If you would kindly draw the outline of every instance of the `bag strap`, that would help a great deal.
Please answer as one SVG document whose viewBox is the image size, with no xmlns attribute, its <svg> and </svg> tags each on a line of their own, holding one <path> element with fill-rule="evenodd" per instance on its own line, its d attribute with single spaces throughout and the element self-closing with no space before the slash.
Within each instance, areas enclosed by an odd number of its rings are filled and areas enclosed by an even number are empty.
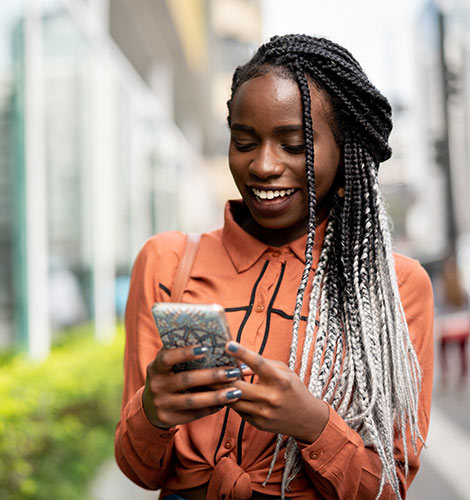
<svg viewBox="0 0 470 500">
<path fill-rule="evenodd" d="M 176 271 L 170 299 L 171 302 L 180 302 L 186 285 L 189 279 L 191 270 L 197 253 L 201 236 L 200 234 L 192 233 L 188 233 L 186 236 L 186 241 L 183 253 Z"/>
</svg>

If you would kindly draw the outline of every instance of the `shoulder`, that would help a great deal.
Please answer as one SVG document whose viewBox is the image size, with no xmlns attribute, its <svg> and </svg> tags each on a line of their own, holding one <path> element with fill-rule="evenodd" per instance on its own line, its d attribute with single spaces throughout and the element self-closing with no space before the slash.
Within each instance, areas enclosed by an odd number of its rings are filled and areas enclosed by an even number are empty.
<svg viewBox="0 0 470 500">
<path fill-rule="evenodd" d="M 156 272 L 165 274 L 167 270 L 171 274 L 178 264 L 181 253 L 182 254 L 186 238 L 184 233 L 177 231 L 170 231 L 157 234 L 147 239 L 141 248 L 136 257 L 133 267 L 134 272 L 143 272 L 152 274 Z"/>
<path fill-rule="evenodd" d="M 168 251 L 175 250 L 177 251 L 182 249 L 184 245 L 186 236 L 185 234 L 179 231 L 167 231 L 152 236 L 146 240 L 140 252 L 149 253 L 154 252 L 159 254 L 164 253 Z"/>
<path fill-rule="evenodd" d="M 170 258 L 174 257 L 178 259 L 182 254 L 185 246 L 186 238 L 186 233 L 179 231 L 168 231 L 156 234 L 147 239 L 139 252 L 139 255 L 152 256 L 157 259 L 160 257 Z M 222 231 L 220 229 L 210 232 L 201 234 L 200 245 L 205 247 L 220 244 Z"/>
<path fill-rule="evenodd" d="M 434 311 L 433 291 L 431 281 L 426 271 L 418 261 L 400 254 L 394 254 L 397 279 L 400 297 L 408 324 L 409 324 L 411 337 L 416 341 L 416 337 L 424 335 L 423 331 L 432 331 L 432 322 Z"/>
<path fill-rule="evenodd" d="M 399 253 L 394 253 L 395 269 L 399 288 L 406 287 L 419 288 L 423 287 L 427 289 L 431 289 L 431 282 L 429 276 L 420 263 L 416 260 Z"/>
</svg>

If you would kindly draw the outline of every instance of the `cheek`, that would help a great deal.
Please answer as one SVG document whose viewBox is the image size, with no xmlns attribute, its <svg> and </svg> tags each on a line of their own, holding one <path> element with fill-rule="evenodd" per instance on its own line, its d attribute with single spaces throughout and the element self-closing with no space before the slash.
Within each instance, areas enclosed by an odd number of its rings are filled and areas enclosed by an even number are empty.
<svg viewBox="0 0 470 500">
<path fill-rule="evenodd" d="M 316 183 L 317 195 L 318 201 L 321 201 L 328 192 L 334 183 L 336 171 L 335 169 L 330 169 L 322 174 L 318 173 L 316 176 Z"/>
<path fill-rule="evenodd" d="M 237 159 L 236 154 L 232 145 L 229 146 L 228 155 L 228 162 L 229 168 L 233 175 L 236 170 L 237 163 Z"/>
<path fill-rule="evenodd" d="M 335 180 L 338 171 L 339 159 L 339 155 L 333 155 L 333 158 L 329 157 L 328 161 L 320 161 L 320 158 L 316 158 L 315 175 L 316 188 L 317 192 L 317 197 L 319 197 L 319 202 L 325 196 L 332 186 Z"/>
<path fill-rule="evenodd" d="M 234 180 L 237 185 L 243 184 L 243 180 L 242 180 L 244 169 L 239 160 L 236 154 L 231 154 L 229 151 L 228 159 L 229 169 Z"/>
</svg>

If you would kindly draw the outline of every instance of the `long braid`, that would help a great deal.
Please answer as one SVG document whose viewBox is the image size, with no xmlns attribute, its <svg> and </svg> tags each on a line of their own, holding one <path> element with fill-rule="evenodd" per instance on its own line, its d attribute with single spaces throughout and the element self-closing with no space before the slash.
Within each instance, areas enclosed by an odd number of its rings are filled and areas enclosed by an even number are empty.
<svg viewBox="0 0 470 500">
<path fill-rule="evenodd" d="M 305 253 L 306 262 L 300 284 L 298 289 L 294 313 L 292 341 L 289 363 L 289 367 L 294 371 L 296 359 L 298 338 L 298 331 L 300 320 L 303 300 L 312 264 L 313 252 L 313 248 L 315 233 L 316 196 L 315 189 L 314 154 L 313 128 L 312 123 L 310 97 L 310 92 L 307 80 L 299 63 L 297 63 L 295 69 L 295 75 L 300 89 L 302 104 L 304 134 L 306 165 L 306 171 L 308 190 L 308 214 L 307 241 Z"/>
<path fill-rule="evenodd" d="M 299 87 L 302 104 L 308 201 L 307 241 L 305 253 L 305 265 L 298 289 L 295 304 L 289 365 L 292 370 L 297 369 L 297 357 L 300 350 L 299 376 L 315 397 L 324 399 L 362 438 L 365 446 L 374 447 L 382 463 L 382 474 L 377 497 L 381 494 L 386 483 L 390 484 L 397 498 L 401 498 L 394 456 L 394 428 L 398 429 L 403 442 L 406 473 L 408 469 L 406 442 L 406 432 L 409 427 L 414 451 L 418 439 L 422 439 L 418 427 L 417 409 L 421 374 L 416 354 L 411 343 L 396 280 L 389 221 L 378 183 L 378 164 L 391 156 L 388 139 L 392 126 L 391 109 L 387 100 L 369 81 L 359 64 L 346 49 L 326 39 L 299 35 L 289 35 L 273 38 L 259 49 L 249 62 L 235 71 L 232 83 L 232 97 L 228 102 L 229 124 L 232 99 L 238 89 L 245 81 L 271 72 L 296 81 Z M 313 261 L 316 207 L 314 160 L 314 141 L 311 112 L 310 82 L 322 91 L 331 106 L 331 127 L 338 145 L 342 147 L 342 188 L 333 197 L 321 254 L 314 276 L 310 278 Z M 284 498 L 290 482 L 303 465 L 295 439 L 279 436 L 265 485 L 269 479 L 281 449 L 285 444 L 285 462 L 280 494 Z M 298 344 L 300 318 L 305 293 L 311 279 L 308 316 L 304 342 L 300 349 Z"/>
</svg>

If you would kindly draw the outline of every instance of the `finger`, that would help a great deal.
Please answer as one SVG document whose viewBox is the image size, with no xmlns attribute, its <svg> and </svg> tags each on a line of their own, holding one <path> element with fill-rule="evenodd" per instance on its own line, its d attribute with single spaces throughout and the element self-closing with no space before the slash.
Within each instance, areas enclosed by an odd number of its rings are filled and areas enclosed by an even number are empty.
<svg viewBox="0 0 470 500">
<path fill-rule="evenodd" d="M 254 374 L 253 370 L 245 363 L 240 363 L 240 367 L 242 371 L 243 376 L 245 377 L 250 376 Z"/>
<path fill-rule="evenodd" d="M 233 402 L 239 399 L 242 394 L 241 390 L 232 386 L 227 389 L 216 391 L 195 392 L 191 393 L 177 394 L 173 393 L 168 395 L 164 405 L 168 411 L 178 411 L 176 412 L 198 410 L 206 408 L 222 406 Z"/>
<path fill-rule="evenodd" d="M 266 422 L 270 420 L 271 413 L 269 408 L 249 401 L 242 400 L 238 400 L 231 404 L 227 405 L 237 413 L 245 420 L 256 427 L 260 427 L 266 424 Z"/>
<path fill-rule="evenodd" d="M 238 401 L 241 402 L 245 402 L 256 405 L 258 407 L 262 406 L 265 407 L 279 407 L 279 399 L 277 391 L 273 389 L 274 385 L 272 386 L 264 384 L 255 384 L 239 380 L 235 380 L 232 385 L 243 392 Z"/>
<path fill-rule="evenodd" d="M 263 357 L 257 353 L 249 349 L 234 341 L 231 341 L 226 344 L 226 351 L 233 357 L 246 364 L 251 369 L 254 374 L 257 374 L 261 377 L 266 378 L 276 378 L 277 369 L 271 361 Z"/>
<path fill-rule="evenodd" d="M 261 414 L 262 412 L 261 408 L 270 408 L 274 406 L 270 404 L 269 397 L 261 397 L 264 395 L 259 396 L 255 393 L 250 393 L 250 388 L 246 387 L 242 388 L 238 387 L 242 394 L 237 400 L 233 402 L 234 408 L 238 410 L 246 413 L 255 414 Z"/>
<path fill-rule="evenodd" d="M 231 408 L 244 417 L 247 416 L 253 417 L 261 414 L 260 405 L 251 401 L 247 401 L 243 399 L 239 399 L 229 404 L 230 408 Z"/>
<path fill-rule="evenodd" d="M 234 367 L 220 367 L 216 368 L 201 369 L 193 370 L 189 370 L 172 375 L 172 391 L 176 392 L 183 391 L 197 387 L 204 386 L 209 386 L 222 384 L 226 384 L 241 377 L 241 369 Z"/>
<path fill-rule="evenodd" d="M 197 346 L 187 346 L 179 348 L 165 349 L 161 349 L 157 354 L 150 366 L 152 370 L 158 373 L 170 373 L 172 370 L 174 365 L 201 358 L 208 352 L 208 348 L 196 345 Z"/>
</svg>

